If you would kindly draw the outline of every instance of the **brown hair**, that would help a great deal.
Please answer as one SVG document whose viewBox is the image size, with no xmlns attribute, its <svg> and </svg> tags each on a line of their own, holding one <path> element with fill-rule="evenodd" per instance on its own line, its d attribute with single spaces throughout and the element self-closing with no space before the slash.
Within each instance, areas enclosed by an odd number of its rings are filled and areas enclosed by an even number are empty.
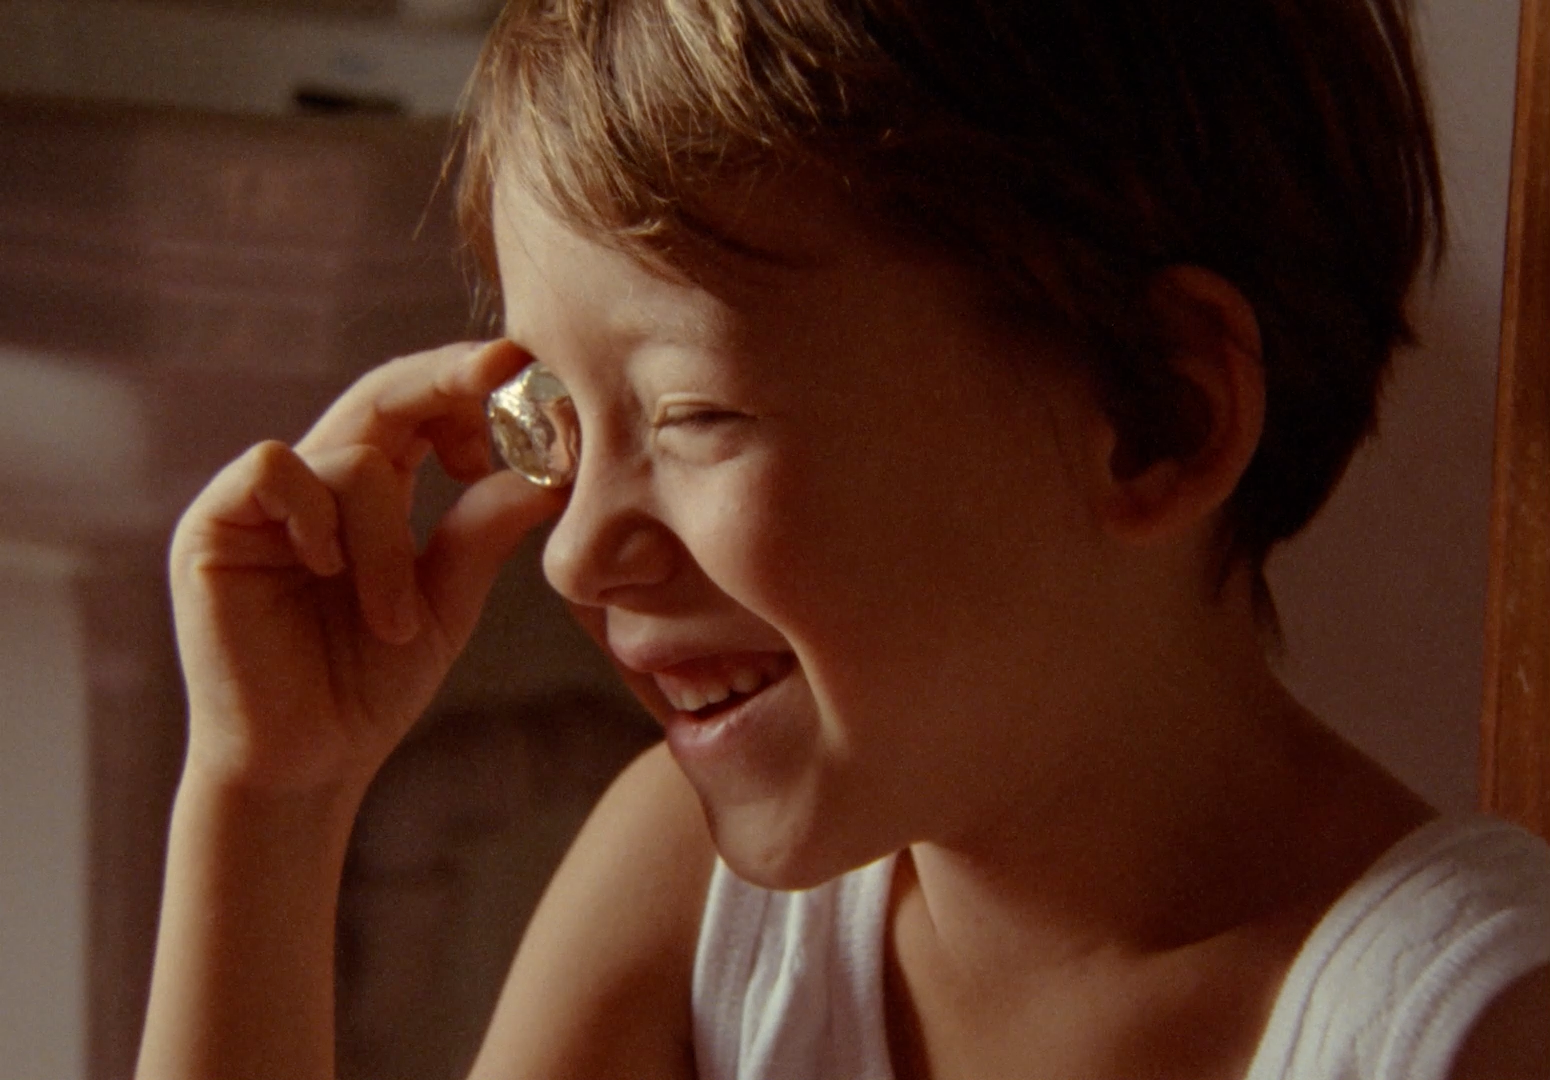
<svg viewBox="0 0 1550 1080">
<path fill-rule="evenodd" d="M 1003 305 L 1057 318 L 1081 343 L 1094 380 L 1137 464 L 1187 451 L 1194 435 L 1187 393 L 1172 371 L 1148 287 L 1167 265 L 1199 264 L 1230 280 L 1253 305 L 1262 333 L 1268 407 L 1263 439 L 1224 514 L 1226 552 L 1251 564 L 1261 614 L 1275 622 L 1261 567 L 1272 545 L 1298 532 L 1322 505 L 1375 420 L 1376 402 L 1394 348 L 1412 339 L 1404 304 L 1430 243 L 1440 256 L 1444 223 L 1439 165 L 1403 0 L 511 0 L 487 43 L 470 91 L 459 215 L 472 247 L 492 276 L 491 195 L 498 168 L 518 170 L 571 223 L 657 262 L 671 262 L 674 239 L 707 232 L 697 200 L 727 178 L 814 164 L 842 176 L 860 207 L 989 276 Z"/>
</svg>

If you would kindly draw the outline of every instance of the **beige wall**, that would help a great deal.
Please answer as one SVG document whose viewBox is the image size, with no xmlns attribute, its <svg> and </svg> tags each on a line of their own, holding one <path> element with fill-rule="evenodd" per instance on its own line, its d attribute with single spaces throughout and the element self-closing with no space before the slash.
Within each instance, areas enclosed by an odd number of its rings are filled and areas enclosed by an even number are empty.
<svg viewBox="0 0 1550 1080">
<path fill-rule="evenodd" d="M 85 681 L 81 666 L 83 631 L 75 603 L 78 564 L 58 551 L 0 540 L 0 783 L 0 956 L 6 966 L 0 989 L 0 1071 L 19 1080 L 83 1077 L 87 1042 L 88 796 L 80 779 L 87 773 L 88 736 Z"/>
<path fill-rule="evenodd" d="M 1478 706 L 1481 681 L 1491 442 L 1517 33 L 1518 0 L 1420 0 L 1420 16 L 1449 193 L 1453 245 L 1442 277 L 1417 306 L 1423 347 L 1401 357 L 1383 411 L 1379 438 L 1359 457 L 1331 505 L 1305 536 L 1271 568 L 1289 644 L 1285 673 L 1304 700 L 1440 805 L 1460 809 L 1474 805 Z"/>
</svg>

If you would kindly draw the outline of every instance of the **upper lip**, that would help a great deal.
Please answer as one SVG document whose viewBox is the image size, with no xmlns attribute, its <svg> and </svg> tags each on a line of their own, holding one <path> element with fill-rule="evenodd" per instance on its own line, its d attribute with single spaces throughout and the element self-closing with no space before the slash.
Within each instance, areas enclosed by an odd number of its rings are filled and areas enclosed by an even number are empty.
<svg viewBox="0 0 1550 1080">
<path fill-rule="evenodd" d="M 676 666 L 694 661 L 743 655 L 762 655 L 790 653 L 789 647 L 781 646 L 771 647 L 767 644 L 737 643 L 723 641 L 713 644 L 682 641 L 656 640 L 625 641 L 609 637 L 609 648 L 622 666 L 633 672 L 648 675 L 666 671 Z"/>
</svg>

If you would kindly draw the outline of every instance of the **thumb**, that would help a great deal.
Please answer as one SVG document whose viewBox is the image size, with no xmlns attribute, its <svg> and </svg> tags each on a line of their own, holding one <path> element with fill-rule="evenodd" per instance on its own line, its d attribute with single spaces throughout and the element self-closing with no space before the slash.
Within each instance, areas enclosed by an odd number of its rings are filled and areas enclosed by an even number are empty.
<svg viewBox="0 0 1550 1080">
<path fill-rule="evenodd" d="M 471 634 L 497 574 L 531 529 L 559 513 L 565 503 L 564 494 L 536 487 L 514 472 L 502 470 L 489 476 L 466 490 L 437 526 L 419 560 L 420 585 L 430 609 L 456 647 L 461 648 Z"/>
</svg>

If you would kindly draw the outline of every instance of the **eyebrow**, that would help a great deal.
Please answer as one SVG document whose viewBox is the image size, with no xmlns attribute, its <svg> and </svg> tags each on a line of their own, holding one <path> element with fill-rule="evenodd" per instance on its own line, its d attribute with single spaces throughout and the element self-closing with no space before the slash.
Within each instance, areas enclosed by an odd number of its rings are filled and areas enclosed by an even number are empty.
<svg viewBox="0 0 1550 1080">
<path fill-rule="evenodd" d="M 632 306 L 628 311 L 609 320 L 606 331 L 613 338 L 634 343 L 650 342 L 654 344 L 681 346 L 704 346 L 714 334 L 713 321 L 697 311 L 676 319 L 665 320 L 640 307 Z"/>
<path fill-rule="evenodd" d="M 632 350 L 644 345 L 703 348 L 719 340 L 723 332 L 719 319 L 705 309 L 707 302 L 677 305 L 667 314 L 649 304 L 637 302 L 633 292 L 621 306 L 612 311 L 595 325 L 593 332 L 613 347 L 627 347 Z M 516 289 L 518 303 L 511 305 L 505 303 L 510 293 L 503 287 L 500 326 L 501 334 L 539 359 L 541 354 L 532 342 L 532 327 L 526 325 L 520 314 L 531 305 L 521 303 L 520 293 Z M 707 296 L 717 299 L 708 289 Z"/>
</svg>

